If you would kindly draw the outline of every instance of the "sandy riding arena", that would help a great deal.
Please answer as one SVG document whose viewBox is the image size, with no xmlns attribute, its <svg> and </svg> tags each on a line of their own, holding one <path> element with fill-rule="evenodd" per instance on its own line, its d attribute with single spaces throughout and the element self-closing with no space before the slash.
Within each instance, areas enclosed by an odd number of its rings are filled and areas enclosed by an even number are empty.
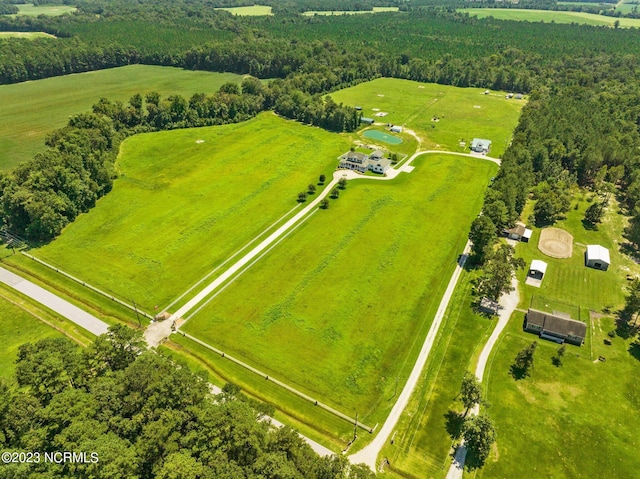
<svg viewBox="0 0 640 479">
<path fill-rule="evenodd" d="M 573 236 L 564 230 L 556 228 L 546 228 L 541 231 L 538 247 L 539 250 L 546 255 L 555 258 L 568 258 L 572 256 L 573 246 Z"/>
</svg>

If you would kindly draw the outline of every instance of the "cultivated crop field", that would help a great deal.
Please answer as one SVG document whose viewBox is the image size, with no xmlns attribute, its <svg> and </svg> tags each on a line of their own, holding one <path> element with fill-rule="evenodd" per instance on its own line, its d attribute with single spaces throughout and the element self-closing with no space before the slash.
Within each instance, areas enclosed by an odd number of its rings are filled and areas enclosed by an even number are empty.
<svg viewBox="0 0 640 479">
<path fill-rule="evenodd" d="M 0 32 L 0 39 L 7 38 L 24 38 L 28 39 L 41 38 L 55 38 L 55 36 L 44 32 Z"/>
<path fill-rule="evenodd" d="M 422 148 L 443 149 L 451 151 L 467 151 L 471 140 L 475 137 L 492 140 L 491 156 L 500 157 L 504 151 L 518 120 L 520 110 L 524 104 L 524 100 L 506 99 L 504 92 L 493 92 L 487 95 L 483 94 L 485 90 L 476 88 L 459 88 L 434 84 L 425 84 L 407 80 L 381 78 L 333 93 L 330 96 L 338 103 L 362 107 L 363 116 L 374 118 L 378 122 L 397 124 L 415 130 L 423 139 Z M 374 108 L 387 113 L 385 117 L 376 117 Z M 466 149 L 458 145 L 462 139 L 466 142 Z"/>
<path fill-rule="evenodd" d="M 469 225 L 480 208 L 483 189 L 498 167 L 492 162 L 442 154 L 422 155 L 413 164 L 416 169 L 391 181 L 353 180 L 327 210 L 320 210 L 268 255 L 241 276 L 188 322 L 182 329 L 228 352 L 352 415 L 358 412 L 361 420 L 372 426 L 383 420 L 391 405 L 397 376 L 400 389 L 409 373 L 465 242 Z"/>
<path fill-rule="evenodd" d="M 500 20 L 508 20 L 538 22 L 573 23 L 601 26 L 613 26 L 618 19 L 620 27 L 640 27 L 640 19 L 610 17 L 583 12 L 554 11 L 540 10 L 516 9 L 500 9 L 470 8 L 468 9 L 459 9 L 460 12 L 465 12 L 472 16 L 483 18 L 491 16 Z"/>
<path fill-rule="evenodd" d="M 253 6 L 236 7 L 222 8 L 216 8 L 216 10 L 224 10 L 229 12 L 234 15 L 243 16 L 261 16 L 272 15 L 272 7 L 270 6 L 253 5 Z"/>
<path fill-rule="evenodd" d="M 139 135 L 128 139 L 122 145 L 117 166 L 120 174 L 111 193 L 99 201 L 94 209 L 78 218 L 52 243 L 32 252 L 35 256 L 53 263 L 88 282 L 141 305 L 152 312 L 154 305 L 163 307 L 216 266 L 297 205 L 295 196 L 317 180 L 320 173 L 330 174 L 335 167 L 336 157 L 349 148 L 349 141 L 338 135 L 278 118 L 271 113 L 264 113 L 244 123 L 196 129 L 178 130 Z"/>
<path fill-rule="evenodd" d="M 0 111 L 0 170 L 5 170 L 32 157 L 38 152 L 44 150 L 44 138 L 54 129 L 62 127 L 67 123 L 69 116 L 87 111 L 102 97 L 126 102 L 133 94 L 157 91 L 162 95 L 179 94 L 187 97 L 197 92 L 214 93 L 225 81 L 241 82 L 242 76 L 228 73 L 213 73 L 198 71 L 188 71 L 176 68 L 140 65 L 133 65 L 124 67 L 0 86 L 0 96 L 2 100 L 2 107 Z"/>
</svg>

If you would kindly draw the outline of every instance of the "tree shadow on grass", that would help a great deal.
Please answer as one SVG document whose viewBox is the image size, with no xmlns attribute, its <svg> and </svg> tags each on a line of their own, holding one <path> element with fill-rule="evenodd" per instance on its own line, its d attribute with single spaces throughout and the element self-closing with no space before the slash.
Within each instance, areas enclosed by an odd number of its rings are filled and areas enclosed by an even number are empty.
<svg viewBox="0 0 640 479">
<path fill-rule="evenodd" d="M 616 335 L 624 339 L 628 339 L 636 335 L 640 328 L 636 324 L 632 324 L 629 320 L 629 316 L 622 311 L 621 311 L 615 321 L 616 325 Z"/>
<path fill-rule="evenodd" d="M 598 229 L 598 225 L 587 220 L 583 219 L 584 220 L 581 220 L 583 226 L 585 230 L 593 231 L 597 231 Z"/>
<path fill-rule="evenodd" d="M 444 416 L 446 421 L 446 429 L 452 440 L 456 440 L 460 438 L 462 434 L 462 427 L 464 423 L 464 414 L 453 410 L 449 410 Z"/>
<path fill-rule="evenodd" d="M 640 343 L 636 341 L 636 342 L 631 343 L 628 349 L 629 353 L 637 360 L 640 361 Z"/>
<path fill-rule="evenodd" d="M 527 370 L 526 369 L 517 367 L 515 364 L 512 364 L 510 368 L 510 374 L 516 381 L 521 380 L 525 378 L 529 375 Z"/>
</svg>

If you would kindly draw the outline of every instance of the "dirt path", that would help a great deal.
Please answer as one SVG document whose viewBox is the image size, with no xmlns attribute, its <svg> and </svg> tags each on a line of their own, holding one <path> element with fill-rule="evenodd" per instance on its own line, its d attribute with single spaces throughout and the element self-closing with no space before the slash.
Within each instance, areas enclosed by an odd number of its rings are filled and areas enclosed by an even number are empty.
<svg viewBox="0 0 640 479">
<path fill-rule="evenodd" d="M 490 337 L 484 347 L 478 359 L 475 374 L 479 381 L 482 381 L 489 357 L 497 341 L 507 324 L 510 317 L 516 309 L 520 299 L 518 292 L 518 282 L 515 276 L 512 280 L 513 291 L 506 295 L 503 295 L 500 299 L 500 309 L 498 317 L 498 321 Z M 466 455 L 466 448 L 463 441 L 455 453 L 454 460 L 445 479 L 462 479 Z M 479 414 L 479 405 L 476 405 L 470 412 L 475 415 Z"/>
<path fill-rule="evenodd" d="M 469 253 L 471 244 L 468 240 L 461 258 L 452 275 L 446 290 L 443 296 L 431 326 L 409 378 L 381 429 L 373 441 L 360 451 L 349 457 L 352 464 L 365 463 L 375 472 L 377 465 L 377 458 L 382 448 L 387 442 L 401 415 L 406 407 L 418 381 L 432 348 L 445 313 Z"/>
</svg>

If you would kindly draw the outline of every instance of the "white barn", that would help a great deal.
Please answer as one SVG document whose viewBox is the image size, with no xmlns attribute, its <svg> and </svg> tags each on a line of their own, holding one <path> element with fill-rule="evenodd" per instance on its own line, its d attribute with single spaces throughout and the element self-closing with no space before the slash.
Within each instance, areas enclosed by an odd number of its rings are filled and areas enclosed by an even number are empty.
<svg viewBox="0 0 640 479">
<path fill-rule="evenodd" d="M 608 249 L 600 245 L 588 245 L 587 248 L 585 262 L 587 267 L 591 267 L 597 269 L 605 271 L 607 270 L 610 264 L 610 255 Z"/>
<path fill-rule="evenodd" d="M 396 133 L 402 133 L 403 129 L 402 127 L 397 125 L 393 125 L 392 127 L 391 125 L 390 131 Z"/>
</svg>

